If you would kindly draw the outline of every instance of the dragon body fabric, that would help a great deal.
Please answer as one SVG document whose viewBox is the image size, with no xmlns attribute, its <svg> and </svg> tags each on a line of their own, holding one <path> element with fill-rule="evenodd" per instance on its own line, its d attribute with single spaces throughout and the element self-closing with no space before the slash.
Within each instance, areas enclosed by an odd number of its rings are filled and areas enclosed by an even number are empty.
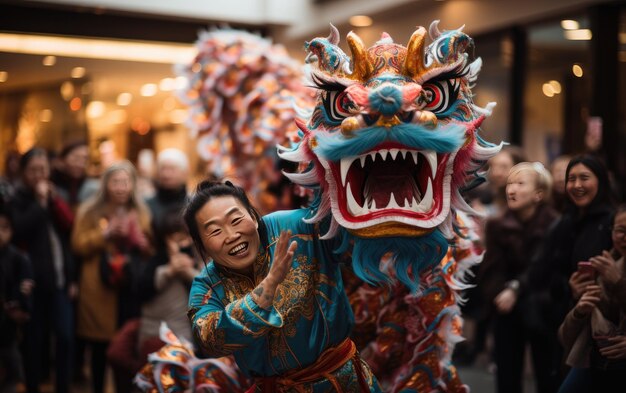
<svg viewBox="0 0 626 393">
<path fill-rule="evenodd" d="M 285 173 L 295 183 L 315 191 L 309 223 L 331 218 L 330 230 L 324 236 L 331 238 L 344 230 L 345 250 L 351 250 L 353 271 L 365 284 L 352 294 L 358 331 L 367 320 L 368 310 L 380 311 L 371 325 L 375 332 L 372 341 L 362 345 L 364 355 L 388 392 L 465 392 L 468 388 L 460 382 L 450 359 L 454 343 L 460 340 L 461 324 L 457 291 L 464 287 L 461 278 L 465 270 L 479 259 L 473 251 L 466 226 L 459 215 L 471 211 L 460 192 L 482 180 L 480 167 L 501 148 L 484 141 L 478 136 L 479 127 L 495 104 L 482 108 L 473 104 L 471 90 L 481 66 L 480 58 L 470 62 L 466 50 L 473 42 L 461 29 L 440 32 L 437 20 L 429 28 L 431 42 L 426 46 L 427 30 L 421 27 L 414 32 L 407 46 L 396 44 L 387 33 L 369 49 L 352 31 L 346 38 L 352 55 L 348 57 L 339 47 L 339 33 L 332 25 L 329 37 L 315 39 L 305 44 L 310 83 L 318 89 L 316 106 L 296 122 L 301 132 L 299 143 L 291 149 L 280 148 L 279 157 L 299 164 L 299 173 Z"/>
</svg>

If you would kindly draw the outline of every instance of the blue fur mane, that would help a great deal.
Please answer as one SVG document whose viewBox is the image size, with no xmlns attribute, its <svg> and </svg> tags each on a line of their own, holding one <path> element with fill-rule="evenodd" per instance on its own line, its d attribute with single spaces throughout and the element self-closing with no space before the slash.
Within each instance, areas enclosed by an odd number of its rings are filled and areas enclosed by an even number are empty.
<svg viewBox="0 0 626 393">
<path fill-rule="evenodd" d="M 318 145 L 315 149 L 316 154 L 330 161 L 337 161 L 344 157 L 362 154 L 385 142 L 397 142 L 409 148 L 425 150 L 433 150 L 439 153 L 448 153 L 458 150 L 464 142 L 466 129 L 464 125 L 456 124 L 450 124 L 433 130 L 411 124 L 401 124 L 390 129 L 378 126 L 366 128 L 356 132 L 354 137 L 348 139 L 339 132 L 328 135 L 316 135 Z"/>
</svg>

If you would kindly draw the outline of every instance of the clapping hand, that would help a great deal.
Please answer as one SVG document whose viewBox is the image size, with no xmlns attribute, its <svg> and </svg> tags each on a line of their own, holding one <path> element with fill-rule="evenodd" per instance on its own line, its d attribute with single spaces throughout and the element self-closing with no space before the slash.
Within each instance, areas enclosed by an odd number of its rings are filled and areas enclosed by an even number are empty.
<svg viewBox="0 0 626 393">
<path fill-rule="evenodd" d="M 621 272 L 614 259 L 610 252 L 605 250 L 601 253 L 603 254 L 590 258 L 591 266 L 595 269 L 605 282 L 612 284 L 616 283 L 620 280 L 621 276 Z"/>
<path fill-rule="evenodd" d="M 601 300 L 602 291 L 599 285 L 595 284 L 588 286 L 576 305 L 574 311 L 578 314 L 586 317 L 590 315 L 593 310 Z"/>
<path fill-rule="evenodd" d="M 267 277 L 272 280 L 275 284 L 279 284 L 283 282 L 287 275 L 291 267 L 292 259 L 298 243 L 295 240 L 288 244 L 289 239 L 291 236 L 291 231 L 282 231 L 275 248 L 273 262 Z"/>
<path fill-rule="evenodd" d="M 606 338 L 611 344 L 607 346 L 600 349 L 601 355 L 609 359 L 626 359 L 626 336 L 622 335 L 615 336 Z"/>
</svg>

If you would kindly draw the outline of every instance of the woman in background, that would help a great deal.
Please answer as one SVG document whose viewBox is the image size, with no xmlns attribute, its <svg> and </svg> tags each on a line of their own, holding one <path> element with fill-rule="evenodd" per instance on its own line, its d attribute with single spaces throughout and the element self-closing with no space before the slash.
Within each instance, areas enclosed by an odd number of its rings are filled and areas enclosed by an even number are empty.
<svg viewBox="0 0 626 393">
<path fill-rule="evenodd" d="M 534 306 L 533 298 L 525 288 L 520 288 L 520 281 L 530 265 L 532 258 L 538 251 L 545 235 L 558 216 L 557 212 L 547 203 L 550 197 L 552 181 L 551 176 L 541 163 L 523 162 L 512 167 L 507 178 L 506 193 L 508 209 L 504 211 L 502 216 L 488 220 L 486 227 L 486 251 L 479 272 L 479 277 L 484 298 L 494 306 L 494 335 L 497 391 L 501 393 L 522 393 L 522 377 L 526 344 L 529 343 L 531 348 L 533 368 L 539 393 L 554 392 L 558 383 L 549 375 L 550 363 L 555 345 L 555 337 L 526 323 L 528 311 Z"/>
<path fill-rule="evenodd" d="M 626 371 L 626 268 L 625 264 L 626 248 L 626 205 L 620 205 L 617 210 L 611 231 L 614 248 L 612 253 L 606 250 L 590 259 L 590 270 L 579 272 L 597 281 L 585 288 L 575 307 L 569 312 L 559 330 L 559 337 L 567 352 L 567 364 L 572 367 L 559 392 L 561 393 L 602 392 L 612 391 L 622 384 L 624 372 Z"/>
<path fill-rule="evenodd" d="M 103 174 L 100 188 L 96 194 L 80 206 L 72 236 L 72 244 L 75 252 L 82 258 L 83 264 L 79 283 L 78 316 L 77 335 L 86 341 L 87 346 L 91 347 L 91 363 L 93 391 L 99 393 L 104 392 L 104 374 L 106 363 L 106 351 L 108 344 L 118 328 L 127 318 L 138 315 L 138 299 L 119 299 L 127 287 L 138 258 L 151 254 L 150 236 L 150 217 L 148 209 L 137 195 L 135 169 L 129 161 L 120 161 L 107 168 Z"/>
</svg>

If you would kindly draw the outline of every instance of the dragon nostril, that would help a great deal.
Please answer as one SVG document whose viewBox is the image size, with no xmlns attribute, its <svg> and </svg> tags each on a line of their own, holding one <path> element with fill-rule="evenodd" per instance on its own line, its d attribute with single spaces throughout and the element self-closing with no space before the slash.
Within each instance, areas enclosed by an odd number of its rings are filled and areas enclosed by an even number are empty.
<svg viewBox="0 0 626 393">
<path fill-rule="evenodd" d="M 402 103 L 402 92 L 397 88 L 393 86 L 384 86 L 374 90 L 368 95 L 370 106 L 375 112 L 378 112 L 385 116 L 389 116 L 397 113 L 401 109 Z"/>
</svg>

